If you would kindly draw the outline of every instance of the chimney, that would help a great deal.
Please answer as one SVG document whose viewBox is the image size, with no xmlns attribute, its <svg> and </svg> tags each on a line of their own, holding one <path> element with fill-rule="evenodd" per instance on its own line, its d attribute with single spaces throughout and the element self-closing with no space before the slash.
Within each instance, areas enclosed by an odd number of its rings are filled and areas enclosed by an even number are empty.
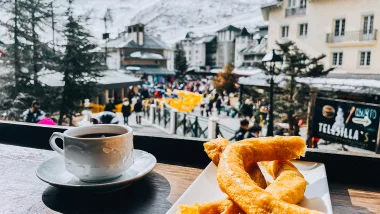
<svg viewBox="0 0 380 214">
<path fill-rule="evenodd" d="M 137 24 L 128 27 L 128 38 L 129 38 L 135 41 L 138 45 L 142 46 L 144 43 L 144 25 L 142 24 Z"/>
<path fill-rule="evenodd" d="M 138 29 L 138 44 L 142 46 L 143 44 L 144 46 L 144 26 L 143 24 L 139 24 Z"/>
</svg>

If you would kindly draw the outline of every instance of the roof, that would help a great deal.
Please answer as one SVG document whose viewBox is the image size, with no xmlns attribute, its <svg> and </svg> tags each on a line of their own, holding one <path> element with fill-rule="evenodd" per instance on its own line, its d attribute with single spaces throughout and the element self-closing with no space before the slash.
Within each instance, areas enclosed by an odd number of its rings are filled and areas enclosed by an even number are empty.
<svg viewBox="0 0 380 214">
<path fill-rule="evenodd" d="M 135 84 L 139 84 L 141 80 L 133 76 L 125 74 L 124 71 L 120 70 L 105 70 L 107 71 L 103 71 L 103 77 L 99 77 L 97 83 L 104 86 L 110 85 L 121 84 L 128 85 Z M 51 71 L 44 71 L 39 77 L 39 81 L 44 84 L 53 87 L 60 87 L 64 86 L 63 78 L 63 74 L 59 72 Z"/>
<path fill-rule="evenodd" d="M 363 74 L 350 74 L 345 78 L 341 75 L 337 73 L 332 72 L 330 76 L 324 77 L 314 78 L 308 77 L 300 78 L 296 78 L 296 82 L 307 84 L 312 87 L 315 87 L 322 91 L 337 91 L 353 93 L 358 94 L 367 94 L 380 95 L 380 82 L 379 78 L 375 80 L 376 79 L 358 79 Z M 268 80 L 270 77 L 266 75 L 261 70 L 261 72 L 251 76 L 247 77 L 243 77 L 239 78 L 239 84 L 244 85 L 248 85 L 265 87 L 269 87 L 269 83 Z M 279 76 L 275 76 L 275 81 L 281 87 L 285 86 L 285 82 L 286 76 L 281 75 Z M 339 75 L 342 78 L 330 78 L 335 75 Z"/>
<path fill-rule="evenodd" d="M 168 45 L 159 39 L 149 35 L 144 34 L 144 42 L 142 46 L 139 45 L 134 41 L 133 40 L 131 41 L 126 45 L 123 47 L 137 48 L 154 49 L 171 49 Z"/>
<path fill-rule="evenodd" d="M 226 27 L 217 31 L 217 32 L 226 31 L 230 31 L 241 32 L 241 29 L 236 27 L 232 25 L 230 25 Z"/>
<path fill-rule="evenodd" d="M 171 75 L 175 75 L 175 73 L 174 71 L 170 71 L 166 68 L 161 66 L 157 66 L 143 65 L 144 66 L 138 65 L 125 65 L 126 69 L 128 68 L 132 68 L 134 69 L 129 69 L 125 71 L 128 74 L 139 74 L 158 75 L 166 75 L 170 76 Z M 137 69 L 138 68 L 140 69 Z"/>
<path fill-rule="evenodd" d="M 261 43 L 257 45 L 252 45 L 254 44 L 249 45 L 245 48 L 240 51 L 242 54 L 247 55 L 265 55 L 267 51 L 267 45 L 266 41 L 262 40 L 261 39 Z"/>
<path fill-rule="evenodd" d="M 158 60 L 165 59 L 164 56 L 163 56 L 159 54 L 153 53 L 142 51 L 137 51 L 130 54 L 131 55 L 124 57 L 127 58 L 131 58 L 148 59 L 154 59 Z"/>
<path fill-rule="evenodd" d="M 270 9 L 274 9 L 279 7 L 281 6 L 283 1 L 281 0 L 276 0 L 272 1 L 266 4 L 261 5 L 261 9 L 263 17 L 265 21 L 268 21 L 269 17 L 269 11 Z"/>
<path fill-rule="evenodd" d="M 120 37 L 116 39 L 111 40 L 107 43 L 107 47 L 112 48 L 121 48 L 125 47 L 130 48 L 136 48 L 155 49 L 162 49 L 169 50 L 171 49 L 166 43 L 155 37 L 145 34 L 144 35 L 144 44 L 141 46 L 136 43 L 133 39 L 129 38 L 130 39 L 125 39 Z"/>
<path fill-rule="evenodd" d="M 204 36 L 197 39 L 196 39 L 194 43 L 197 44 L 208 43 L 212 41 L 212 40 L 216 38 L 216 36 L 212 35 L 207 35 L 209 36 Z"/>
<path fill-rule="evenodd" d="M 278 4 L 282 3 L 282 0 L 274 0 L 272 1 L 261 5 L 261 9 L 269 8 L 271 7 L 278 6 Z"/>
<path fill-rule="evenodd" d="M 250 34 L 245 27 L 241 30 L 241 31 L 239 35 L 237 36 L 250 36 Z"/>
<path fill-rule="evenodd" d="M 108 41 L 107 46 L 109 48 L 120 48 L 125 47 L 129 43 L 134 40 L 130 39 L 127 39 L 125 40 L 122 38 L 118 38 Z"/>
</svg>

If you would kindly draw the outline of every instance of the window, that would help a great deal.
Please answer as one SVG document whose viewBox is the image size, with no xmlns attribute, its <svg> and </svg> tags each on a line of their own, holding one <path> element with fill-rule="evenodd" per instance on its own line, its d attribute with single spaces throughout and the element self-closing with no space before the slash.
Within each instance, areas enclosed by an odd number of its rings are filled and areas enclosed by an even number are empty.
<svg viewBox="0 0 380 214">
<path fill-rule="evenodd" d="M 306 8 L 306 4 L 308 4 L 306 2 L 308 1 L 304 0 L 300 0 L 300 8 Z"/>
<path fill-rule="evenodd" d="M 291 8 L 296 6 L 296 0 L 288 0 L 288 8 Z"/>
<path fill-rule="evenodd" d="M 155 64 L 158 64 L 158 60 L 155 60 Z"/>
<path fill-rule="evenodd" d="M 306 23 L 304 24 L 300 24 L 299 27 L 299 36 L 307 36 L 308 26 L 308 24 Z"/>
<path fill-rule="evenodd" d="M 196 50 L 196 53 L 198 53 L 198 50 Z"/>
<path fill-rule="evenodd" d="M 339 20 L 335 20 L 335 23 L 334 36 L 344 36 L 345 34 L 345 19 L 337 19 Z"/>
<path fill-rule="evenodd" d="M 360 52 L 360 66 L 370 66 L 371 57 L 371 53 L 370 51 L 366 51 L 364 52 Z"/>
<path fill-rule="evenodd" d="M 373 28 L 374 16 L 372 15 L 370 16 L 365 16 L 363 19 L 363 34 L 372 34 L 373 32 Z"/>
<path fill-rule="evenodd" d="M 282 26 L 282 38 L 287 38 L 288 36 L 289 26 Z"/>
<path fill-rule="evenodd" d="M 332 64 L 334 66 L 341 66 L 343 61 L 343 52 L 335 52 L 337 53 L 333 53 Z"/>
</svg>

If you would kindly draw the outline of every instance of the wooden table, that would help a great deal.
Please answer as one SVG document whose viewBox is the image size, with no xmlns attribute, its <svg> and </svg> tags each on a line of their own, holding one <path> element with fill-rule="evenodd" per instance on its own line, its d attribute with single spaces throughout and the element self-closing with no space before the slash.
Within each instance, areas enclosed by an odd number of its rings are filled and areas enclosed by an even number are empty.
<svg viewBox="0 0 380 214">
<path fill-rule="evenodd" d="M 111 193 L 96 195 L 91 195 L 75 192 L 65 192 L 49 185 L 39 180 L 35 175 L 35 171 L 42 162 L 57 155 L 55 152 L 51 151 L 0 144 L 0 213 L 53 213 L 57 212 L 66 213 L 145 213 L 164 214 L 191 184 L 202 170 L 196 168 L 158 163 L 152 173 L 123 190 Z M 336 183 L 329 184 L 334 213 L 380 213 L 380 189 L 374 188 L 367 188 L 362 186 L 344 185 Z"/>
</svg>

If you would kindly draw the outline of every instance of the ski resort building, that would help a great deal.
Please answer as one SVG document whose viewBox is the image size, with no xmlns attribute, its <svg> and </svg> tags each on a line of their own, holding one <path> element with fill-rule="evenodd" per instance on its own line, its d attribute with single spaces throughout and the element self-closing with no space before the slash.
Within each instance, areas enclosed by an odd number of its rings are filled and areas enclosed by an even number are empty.
<svg viewBox="0 0 380 214">
<path fill-rule="evenodd" d="M 125 27 L 125 31 L 119 34 L 118 38 L 111 40 L 107 43 L 107 55 L 108 53 L 107 64 L 109 69 L 120 69 L 125 70 L 126 73 L 131 74 L 137 77 L 142 78 L 150 82 L 164 82 L 171 76 L 175 76 L 174 67 L 174 59 L 173 50 L 166 44 L 158 38 L 145 33 L 145 26 L 141 23 Z"/>
</svg>

